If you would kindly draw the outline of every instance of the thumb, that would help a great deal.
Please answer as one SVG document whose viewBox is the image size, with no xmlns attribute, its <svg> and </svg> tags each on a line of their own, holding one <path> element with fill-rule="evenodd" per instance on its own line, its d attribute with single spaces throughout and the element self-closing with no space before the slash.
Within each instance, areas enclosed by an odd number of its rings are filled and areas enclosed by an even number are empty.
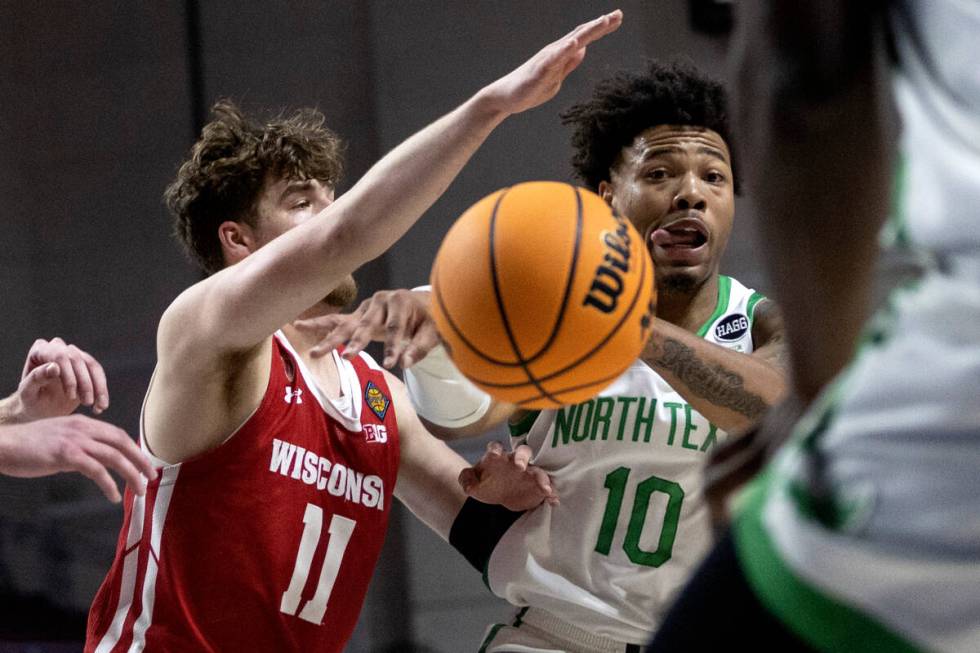
<svg viewBox="0 0 980 653">
<path fill-rule="evenodd" d="M 46 386 L 52 383 L 60 377 L 60 366 L 56 363 L 52 362 L 37 367 L 30 371 L 21 384 L 21 390 L 25 392 L 36 393 Z"/>
<path fill-rule="evenodd" d="M 469 494 L 479 482 L 479 478 L 477 472 L 471 467 L 462 469 L 458 477 L 458 481 L 461 487 L 466 494 Z"/>
</svg>

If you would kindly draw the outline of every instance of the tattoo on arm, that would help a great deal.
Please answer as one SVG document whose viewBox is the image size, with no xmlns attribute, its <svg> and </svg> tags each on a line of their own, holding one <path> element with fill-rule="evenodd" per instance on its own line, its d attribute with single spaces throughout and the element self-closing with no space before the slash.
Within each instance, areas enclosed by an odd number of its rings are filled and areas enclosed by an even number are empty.
<svg viewBox="0 0 980 653">
<path fill-rule="evenodd" d="M 758 419 L 770 407 L 761 397 L 747 390 L 744 386 L 744 380 L 741 375 L 719 365 L 710 365 L 699 359 L 693 349 L 676 340 L 669 338 L 664 341 L 663 347 L 655 355 L 655 363 L 671 372 L 693 392 L 714 404 L 737 412 L 751 419 Z"/>
</svg>

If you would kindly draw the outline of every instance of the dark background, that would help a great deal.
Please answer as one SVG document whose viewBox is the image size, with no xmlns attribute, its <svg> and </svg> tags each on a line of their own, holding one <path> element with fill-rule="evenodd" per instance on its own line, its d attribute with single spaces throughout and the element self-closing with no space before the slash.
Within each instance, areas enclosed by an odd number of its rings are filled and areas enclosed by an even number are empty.
<svg viewBox="0 0 980 653">
<path fill-rule="evenodd" d="M 173 238 L 161 197 L 217 97 L 231 97 L 251 110 L 316 105 L 350 145 L 346 188 L 386 151 L 580 22 L 619 6 L 626 13 L 622 29 L 596 45 L 551 104 L 508 120 L 492 136 L 448 192 L 393 250 L 358 273 L 363 295 L 379 288 L 423 284 L 439 241 L 453 219 L 477 199 L 503 185 L 534 178 L 570 180 L 568 134 L 556 117 L 561 108 L 588 96 L 592 85 L 618 68 L 638 68 L 646 57 L 687 57 L 713 74 L 724 75 L 725 39 L 692 33 L 684 0 L 605 2 L 543 0 L 407 1 L 116 2 L 93 0 L 85 2 L 0 2 L 0 397 L 15 390 L 25 354 L 35 338 L 60 336 L 97 356 L 107 371 L 113 405 L 104 417 L 136 434 L 140 402 L 155 361 L 154 335 L 158 318 L 170 301 L 198 277 Z M 15 603 L 0 609 L 0 627 L 16 631 L 20 620 L 34 615 L 51 634 L 85 611 L 110 562 L 122 514 L 79 475 L 27 481 L 0 477 L 0 593 Z M 408 650 L 401 642 L 413 639 L 436 651 L 475 650 L 486 622 L 505 618 L 509 608 L 491 595 L 461 558 L 399 508 L 352 651 Z M 754 252 L 751 206 L 742 198 L 724 271 L 765 292 L 766 284 Z M 460 449 L 472 458 L 483 445 L 471 442 Z"/>
</svg>

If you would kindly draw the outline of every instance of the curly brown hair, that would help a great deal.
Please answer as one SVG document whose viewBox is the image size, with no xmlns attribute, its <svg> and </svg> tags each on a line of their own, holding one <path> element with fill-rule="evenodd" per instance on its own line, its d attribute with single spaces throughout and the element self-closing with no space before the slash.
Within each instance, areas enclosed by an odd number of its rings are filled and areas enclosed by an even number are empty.
<svg viewBox="0 0 980 653">
<path fill-rule="evenodd" d="M 267 179 L 315 179 L 334 189 L 342 176 L 344 145 L 337 135 L 324 126 L 324 116 L 315 109 L 303 108 L 288 116 L 279 115 L 264 123 L 251 120 L 230 100 L 221 100 L 212 107 L 213 119 L 203 128 L 201 136 L 192 149 L 190 158 L 181 165 L 176 178 L 165 191 L 164 200 L 174 217 L 174 232 L 194 260 L 210 275 L 225 266 L 218 234 L 218 225 L 229 219 L 255 226 L 257 201 Z"/>
</svg>

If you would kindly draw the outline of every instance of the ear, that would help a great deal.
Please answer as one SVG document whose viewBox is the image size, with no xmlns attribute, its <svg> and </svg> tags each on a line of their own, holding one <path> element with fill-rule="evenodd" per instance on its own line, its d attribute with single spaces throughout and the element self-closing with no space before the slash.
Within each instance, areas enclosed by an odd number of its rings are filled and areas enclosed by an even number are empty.
<svg viewBox="0 0 980 653">
<path fill-rule="evenodd" d="M 255 233 L 250 226 L 244 223 L 229 220 L 220 224 L 218 228 L 218 235 L 225 261 L 227 265 L 232 265 L 242 260 L 257 249 L 258 245 Z"/>
<path fill-rule="evenodd" d="M 600 181 L 597 189 L 600 196 L 608 205 L 612 206 L 613 202 L 614 190 L 612 182 L 605 180 Z"/>
</svg>

